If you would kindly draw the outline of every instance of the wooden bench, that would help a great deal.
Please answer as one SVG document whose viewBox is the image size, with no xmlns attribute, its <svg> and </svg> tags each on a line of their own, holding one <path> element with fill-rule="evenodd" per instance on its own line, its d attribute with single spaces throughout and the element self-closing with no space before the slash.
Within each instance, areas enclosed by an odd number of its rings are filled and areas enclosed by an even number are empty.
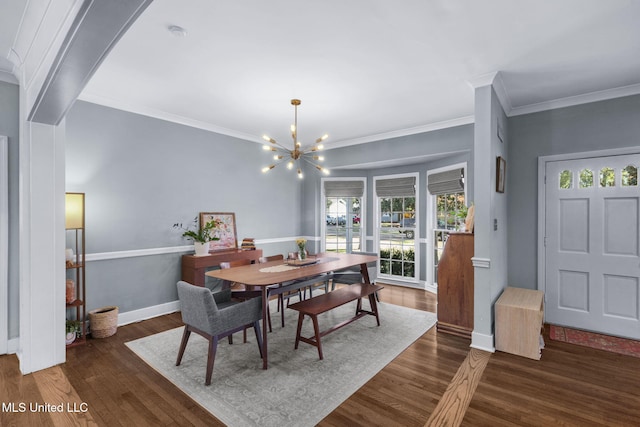
<svg viewBox="0 0 640 427">
<path fill-rule="evenodd" d="M 298 322 L 295 345 L 295 349 L 297 349 L 300 341 L 318 347 L 319 359 L 323 360 L 323 355 L 321 343 L 321 337 L 339 329 L 348 324 L 366 315 L 371 315 L 375 316 L 378 326 L 380 325 L 375 294 L 384 287 L 382 286 L 366 283 L 362 284 L 353 284 L 313 298 L 309 299 L 290 305 L 289 308 L 299 312 Z M 355 300 L 358 300 L 355 316 L 338 324 L 323 332 L 319 331 L 317 316 L 326 312 Z M 309 338 L 301 336 L 301 332 L 303 321 L 305 315 L 312 319 L 314 330 L 314 336 Z M 362 298 L 368 297 L 370 305 L 371 311 L 362 310 Z"/>
</svg>

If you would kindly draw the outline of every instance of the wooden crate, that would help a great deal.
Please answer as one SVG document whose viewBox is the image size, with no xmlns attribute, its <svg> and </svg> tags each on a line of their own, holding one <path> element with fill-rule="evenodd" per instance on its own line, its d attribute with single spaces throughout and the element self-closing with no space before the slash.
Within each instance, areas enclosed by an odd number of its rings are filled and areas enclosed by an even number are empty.
<svg viewBox="0 0 640 427">
<path fill-rule="evenodd" d="M 507 287 L 495 305 L 495 341 L 497 350 L 506 352 L 537 360 L 541 358 L 541 331 L 543 319 L 543 292 L 535 290 Z"/>
</svg>

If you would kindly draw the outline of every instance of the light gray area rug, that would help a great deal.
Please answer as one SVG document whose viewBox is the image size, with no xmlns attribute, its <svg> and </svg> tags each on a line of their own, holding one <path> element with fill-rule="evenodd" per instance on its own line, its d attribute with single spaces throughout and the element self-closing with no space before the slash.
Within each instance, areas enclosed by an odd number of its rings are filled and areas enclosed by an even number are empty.
<svg viewBox="0 0 640 427">
<path fill-rule="evenodd" d="M 276 312 L 272 301 L 273 332 L 268 335 L 269 367 L 263 370 L 253 330 L 247 330 L 248 342 L 242 344 L 242 333 L 234 334 L 234 345 L 229 345 L 226 339 L 218 346 L 211 386 L 204 385 L 208 341 L 196 334 L 192 334 L 180 366 L 176 367 L 175 363 L 183 329 L 178 328 L 127 343 L 128 347 L 146 362 L 228 426 L 312 426 L 318 423 L 436 323 L 436 314 L 379 302 L 381 326 L 377 328 L 374 316 L 366 316 L 322 338 L 324 360 L 319 360 L 317 348 L 301 342 L 298 349 L 294 350 L 297 312 L 289 309 L 285 311 L 285 328 L 280 328 L 280 314 Z M 325 330 L 345 319 L 352 317 L 355 311 L 355 302 L 319 316 L 320 329 Z M 303 336 L 311 336 L 313 331 L 310 319 L 306 317 L 303 329 Z"/>
</svg>

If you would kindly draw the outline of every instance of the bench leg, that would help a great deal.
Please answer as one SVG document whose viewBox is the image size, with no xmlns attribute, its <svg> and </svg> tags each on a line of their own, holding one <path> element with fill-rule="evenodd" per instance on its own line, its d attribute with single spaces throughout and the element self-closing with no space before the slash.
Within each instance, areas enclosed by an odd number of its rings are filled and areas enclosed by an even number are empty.
<svg viewBox="0 0 640 427">
<path fill-rule="evenodd" d="M 311 316 L 313 323 L 315 339 L 317 345 L 319 357 L 320 360 L 323 360 L 323 355 L 321 343 L 320 332 L 318 323 L 317 316 L 313 315 Z"/>
<path fill-rule="evenodd" d="M 375 315 L 377 323 L 377 326 L 380 326 L 380 322 L 378 312 L 376 299 L 376 295 L 375 294 L 371 294 L 370 296 L 369 294 L 369 298 L 371 309 L 371 310 Z"/>
<path fill-rule="evenodd" d="M 297 329 L 295 344 L 295 345 L 294 349 L 298 349 L 299 341 L 300 343 L 301 332 L 303 321 L 304 315 L 303 313 L 299 313 Z"/>
</svg>

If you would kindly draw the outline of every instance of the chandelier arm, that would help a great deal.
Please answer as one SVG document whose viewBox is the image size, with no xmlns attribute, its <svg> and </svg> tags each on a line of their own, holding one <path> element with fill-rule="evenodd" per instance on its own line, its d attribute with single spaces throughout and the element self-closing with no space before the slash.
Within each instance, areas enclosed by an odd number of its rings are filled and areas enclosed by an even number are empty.
<svg viewBox="0 0 640 427">
<path fill-rule="evenodd" d="M 271 146 L 275 146 L 275 147 L 285 151 L 285 152 L 289 152 L 290 151 L 289 149 L 278 142 L 274 140 L 276 142 L 271 144 L 273 145 Z"/>
<path fill-rule="evenodd" d="M 322 170 L 328 170 L 327 168 L 319 164 L 315 163 L 309 159 L 305 157 L 301 157 L 301 159 L 302 159 L 313 166 L 318 169 L 319 168 Z"/>
</svg>

